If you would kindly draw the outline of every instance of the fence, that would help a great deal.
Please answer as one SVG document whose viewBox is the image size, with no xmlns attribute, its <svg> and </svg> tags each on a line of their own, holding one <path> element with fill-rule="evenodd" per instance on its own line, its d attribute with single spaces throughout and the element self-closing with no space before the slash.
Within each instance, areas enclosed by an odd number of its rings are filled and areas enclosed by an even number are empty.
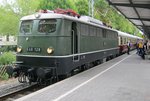
<svg viewBox="0 0 150 101">
<path fill-rule="evenodd" d="M 3 78 L 6 74 L 6 65 L 1 65 L 0 68 L 0 78 Z"/>
<path fill-rule="evenodd" d="M 7 75 L 6 71 L 6 67 L 9 66 L 13 66 L 14 68 L 14 65 L 10 64 L 12 65 L 0 65 L 0 79 L 7 78 L 5 77 L 9 75 Z M 6 77 L 8 78 L 10 77 Z"/>
</svg>

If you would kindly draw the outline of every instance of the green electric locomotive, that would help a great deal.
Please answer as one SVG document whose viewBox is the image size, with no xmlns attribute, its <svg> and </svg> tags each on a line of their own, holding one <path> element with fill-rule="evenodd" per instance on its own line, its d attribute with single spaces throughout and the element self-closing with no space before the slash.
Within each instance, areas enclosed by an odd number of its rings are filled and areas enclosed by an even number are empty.
<svg viewBox="0 0 150 101">
<path fill-rule="evenodd" d="M 50 80 L 57 79 L 61 79 L 71 75 L 77 71 L 81 71 L 87 69 L 96 64 L 98 64 L 105 58 L 107 59 L 115 56 L 119 54 L 118 43 L 118 35 L 116 31 L 110 28 L 103 26 L 101 22 L 92 18 L 86 16 L 82 16 L 79 18 L 71 14 L 72 12 L 61 14 L 44 10 L 44 12 L 38 13 L 21 18 L 20 24 L 20 28 L 18 38 L 17 49 L 17 53 L 16 58 L 17 56 L 16 67 L 13 71 L 17 78 L 17 75 L 20 82 L 26 82 L 26 76 L 30 82 L 44 82 Z"/>
</svg>

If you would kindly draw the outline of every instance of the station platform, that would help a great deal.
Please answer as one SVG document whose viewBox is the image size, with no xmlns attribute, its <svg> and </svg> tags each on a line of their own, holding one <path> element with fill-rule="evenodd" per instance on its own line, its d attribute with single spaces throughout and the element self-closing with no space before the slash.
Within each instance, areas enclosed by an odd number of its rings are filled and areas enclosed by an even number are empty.
<svg viewBox="0 0 150 101">
<path fill-rule="evenodd" d="M 76 75 L 64 80 L 49 86 L 45 88 L 28 95 L 18 99 L 15 101 L 150 101 L 150 60 L 144 60 L 139 56 L 137 55 L 135 51 L 132 51 L 130 55 L 125 54 L 114 59 L 109 61 L 90 69 Z"/>
</svg>

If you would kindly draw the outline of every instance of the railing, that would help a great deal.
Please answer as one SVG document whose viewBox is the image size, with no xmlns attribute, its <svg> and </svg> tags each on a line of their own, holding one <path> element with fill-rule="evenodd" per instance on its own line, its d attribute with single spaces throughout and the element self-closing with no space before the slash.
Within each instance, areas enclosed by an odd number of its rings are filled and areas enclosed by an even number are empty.
<svg viewBox="0 0 150 101">
<path fill-rule="evenodd" d="M 3 78 L 6 74 L 6 65 L 1 65 L 0 68 L 0 78 Z"/>
<path fill-rule="evenodd" d="M 0 65 L 0 79 L 3 79 L 6 78 L 4 79 L 8 78 L 7 79 L 11 77 L 12 76 L 9 76 L 6 72 L 6 70 L 7 66 L 11 66 L 14 67 L 14 65 L 10 64 L 8 65 Z"/>
</svg>

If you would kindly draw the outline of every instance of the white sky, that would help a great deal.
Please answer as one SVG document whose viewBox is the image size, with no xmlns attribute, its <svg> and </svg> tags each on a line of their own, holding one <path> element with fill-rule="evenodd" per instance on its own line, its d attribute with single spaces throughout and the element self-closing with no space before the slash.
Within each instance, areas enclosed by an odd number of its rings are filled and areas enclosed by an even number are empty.
<svg viewBox="0 0 150 101">
<path fill-rule="evenodd" d="M 0 0 L 0 4 L 2 4 L 3 0 Z"/>
<path fill-rule="evenodd" d="M 3 2 L 6 1 L 6 0 L 0 0 L 0 5 L 3 5 Z M 9 2 L 10 4 L 16 0 L 7 0 Z"/>
</svg>

